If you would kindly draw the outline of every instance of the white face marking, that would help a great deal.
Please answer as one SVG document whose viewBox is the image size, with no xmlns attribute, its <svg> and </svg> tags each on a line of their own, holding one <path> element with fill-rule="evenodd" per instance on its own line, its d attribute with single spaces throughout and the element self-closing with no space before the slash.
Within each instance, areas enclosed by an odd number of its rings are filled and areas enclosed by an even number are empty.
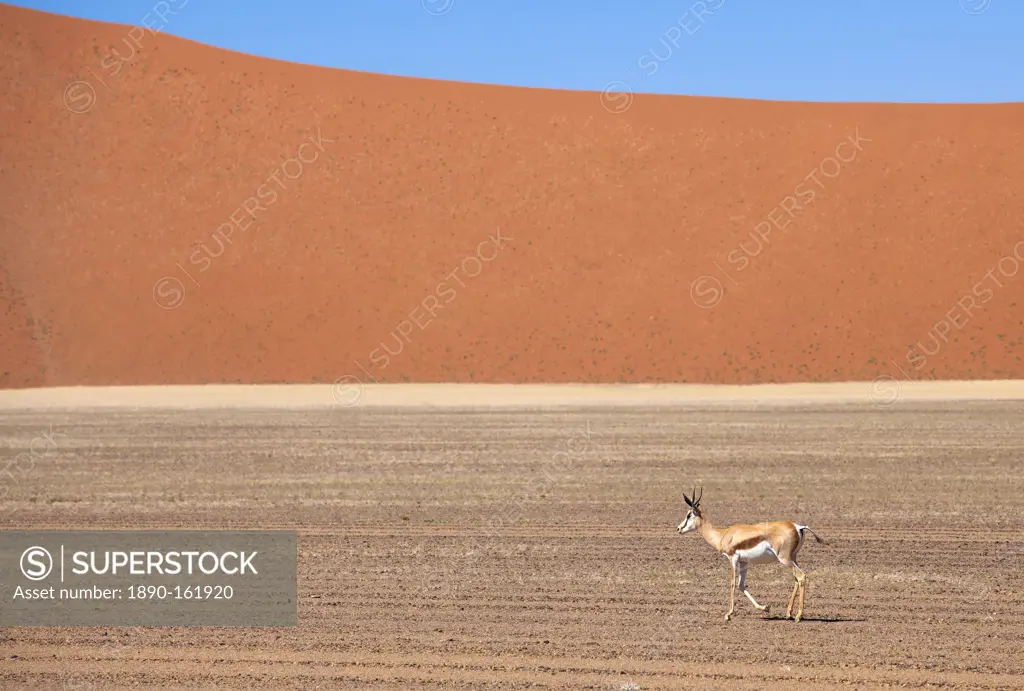
<svg viewBox="0 0 1024 691">
<path fill-rule="evenodd" d="M 694 516 L 692 509 L 687 514 L 683 521 L 677 526 L 677 530 L 680 534 L 684 534 L 693 530 Z"/>
</svg>

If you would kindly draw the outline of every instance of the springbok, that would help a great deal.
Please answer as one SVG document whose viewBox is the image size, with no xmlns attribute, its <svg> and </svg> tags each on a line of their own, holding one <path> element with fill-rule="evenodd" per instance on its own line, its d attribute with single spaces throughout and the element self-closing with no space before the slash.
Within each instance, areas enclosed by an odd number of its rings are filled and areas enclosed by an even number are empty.
<svg viewBox="0 0 1024 691">
<path fill-rule="evenodd" d="M 799 590 L 799 603 L 794 622 L 800 622 L 804 605 L 805 575 L 796 562 L 796 556 L 803 542 L 805 530 L 810 532 L 818 543 L 826 543 L 807 526 L 788 521 L 767 522 L 750 525 L 739 524 L 730 526 L 723 530 L 715 528 L 706 514 L 700 507 L 701 493 L 699 497 L 694 490 L 692 499 L 684 494 L 685 503 L 690 507 L 684 519 L 677 527 L 677 532 L 683 534 L 696 530 L 706 542 L 730 560 L 733 575 L 730 593 L 729 609 L 725 616 L 726 621 L 730 621 L 734 608 L 735 591 L 737 584 L 756 609 L 766 613 L 770 611 L 770 605 L 759 605 L 747 589 L 745 579 L 749 564 L 779 563 L 792 569 L 795 581 L 785 618 L 792 618 L 793 605 Z"/>
</svg>

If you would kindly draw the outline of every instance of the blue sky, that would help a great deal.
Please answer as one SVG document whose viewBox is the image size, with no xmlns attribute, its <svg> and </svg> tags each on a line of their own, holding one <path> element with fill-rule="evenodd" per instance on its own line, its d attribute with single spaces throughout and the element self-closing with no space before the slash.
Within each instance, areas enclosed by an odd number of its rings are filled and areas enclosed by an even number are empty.
<svg viewBox="0 0 1024 691">
<path fill-rule="evenodd" d="M 372 0 L 352 1 L 166 0 L 173 7 L 185 4 L 163 26 L 166 33 L 237 51 L 303 63 L 392 74 L 510 85 L 601 91 L 612 81 L 633 91 L 780 100 L 930 102 L 1024 102 L 1024 0 L 789 0 L 782 2 L 723 0 L 665 2 L 661 0 Z M 136 25 L 160 3 L 155 0 L 14 0 L 11 4 L 90 19 Z M 717 10 L 698 18 L 701 5 Z"/>
</svg>

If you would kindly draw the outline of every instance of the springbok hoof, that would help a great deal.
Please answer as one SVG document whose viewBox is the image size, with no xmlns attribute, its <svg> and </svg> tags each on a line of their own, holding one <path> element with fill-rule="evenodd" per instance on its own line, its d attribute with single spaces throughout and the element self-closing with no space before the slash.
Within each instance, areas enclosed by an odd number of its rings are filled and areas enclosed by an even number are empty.
<svg viewBox="0 0 1024 691">
<path fill-rule="evenodd" d="M 726 622 L 730 621 L 731 617 L 731 613 L 727 613 L 724 618 L 724 619 Z"/>
<path fill-rule="evenodd" d="M 798 614 L 794 619 L 794 622 L 797 623 L 801 620 L 801 615 Z"/>
<path fill-rule="evenodd" d="M 765 605 L 763 609 L 763 613 L 766 615 L 770 613 L 771 607 L 770 605 Z"/>
</svg>

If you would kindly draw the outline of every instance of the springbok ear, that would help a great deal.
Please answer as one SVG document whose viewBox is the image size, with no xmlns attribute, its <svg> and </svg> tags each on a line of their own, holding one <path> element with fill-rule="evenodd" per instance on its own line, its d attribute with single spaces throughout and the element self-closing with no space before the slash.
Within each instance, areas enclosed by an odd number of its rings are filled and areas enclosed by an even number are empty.
<svg viewBox="0 0 1024 691">
<path fill-rule="evenodd" d="M 693 508 L 693 503 L 689 498 L 684 492 L 684 497 L 683 497 L 685 502 L 689 507 Z"/>
</svg>

